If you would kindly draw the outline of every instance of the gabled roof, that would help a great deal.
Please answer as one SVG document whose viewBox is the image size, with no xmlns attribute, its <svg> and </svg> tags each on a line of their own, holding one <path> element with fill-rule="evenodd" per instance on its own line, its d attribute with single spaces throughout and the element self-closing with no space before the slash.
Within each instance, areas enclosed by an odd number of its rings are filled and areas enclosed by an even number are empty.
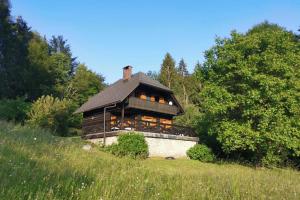
<svg viewBox="0 0 300 200">
<path fill-rule="evenodd" d="M 121 79 L 112 84 L 108 87 L 99 93 L 92 97 L 78 109 L 74 113 L 79 113 L 89 111 L 94 109 L 101 108 L 108 105 L 121 102 L 134 90 L 141 84 L 143 84 L 157 88 L 163 90 L 167 92 L 172 93 L 172 91 L 167 87 L 163 85 L 157 81 L 152 79 L 141 72 L 140 72 L 131 76 L 130 80 L 125 80 Z"/>
</svg>

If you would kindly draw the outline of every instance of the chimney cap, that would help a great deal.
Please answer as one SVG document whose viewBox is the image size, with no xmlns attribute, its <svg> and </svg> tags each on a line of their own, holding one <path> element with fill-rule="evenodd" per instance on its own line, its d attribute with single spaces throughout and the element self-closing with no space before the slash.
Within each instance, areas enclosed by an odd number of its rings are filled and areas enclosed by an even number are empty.
<svg viewBox="0 0 300 200">
<path fill-rule="evenodd" d="M 128 69 L 133 67 L 129 65 L 128 65 L 124 67 L 122 68 L 124 69 Z"/>
</svg>

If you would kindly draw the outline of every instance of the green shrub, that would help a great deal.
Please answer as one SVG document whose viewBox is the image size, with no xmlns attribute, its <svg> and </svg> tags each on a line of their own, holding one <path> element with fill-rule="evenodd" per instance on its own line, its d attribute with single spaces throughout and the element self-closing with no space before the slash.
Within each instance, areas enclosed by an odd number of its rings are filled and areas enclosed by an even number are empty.
<svg viewBox="0 0 300 200">
<path fill-rule="evenodd" d="M 127 156 L 135 159 L 138 158 L 144 159 L 148 157 L 148 146 L 143 135 L 138 133 L 131 132 L 129 133 L 123 134 L 118 137 L 118 144 L 114 144 L 107 148 L 107 151 L 117 156 L 124 157 L 122 156 Z"/>
<path fill-rule="evenodd" d="M 57 98 L 55 98 L 51 96 L 42 96 L 36 101 L 32 104 L 32 107 L 28 115 L 29 120 L 27 122 L 31 125 L 49 129 L 62 136 L 67 136 L 68 134 L 68 129 L 70 121 L 72 114 L 71 104 L 69 100 L 63 99 L 61 100 Z"/>
<path fill-rule="evenodd" d="M 19 122 L 23 123 L 25 121 L 27 114 L 27 113 L 30 109 L 30 105 L 32 105 L 28 102 L 25 102 L 25 100 L 21 98 L 16 98 L 18 99 L 4 99 L 0 100 L 0 119 L 2 120 Z"/>
<path fill-rule="evenodd" d="M 100 147 L 104 149 L 104 151 L 111 153 L 115 155 L 117 154 L 118 148 L 118 144 L 114 143 L 112 144 L 104 147 Z"/>
<path fill-rule="evenodd" d="M 205 162 L 211 162 L 215 160 L 215 156 L 210 148 L 205 145 L 201 144 L 196 144 L 187 151 L 187 155 L 190 159 L 197 160 Z"/>
</svg>

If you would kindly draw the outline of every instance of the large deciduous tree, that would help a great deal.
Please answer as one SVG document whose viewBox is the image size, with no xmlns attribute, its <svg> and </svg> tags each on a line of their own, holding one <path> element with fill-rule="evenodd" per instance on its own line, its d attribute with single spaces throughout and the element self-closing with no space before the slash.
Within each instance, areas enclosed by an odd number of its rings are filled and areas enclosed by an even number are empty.
<svg viewBox="0 0 300 200">
<path fill-rule="evenodd" d="M 67 85 L 71 78 L 70 74 L 69 74 L 71 62 L 71 58 L 66 54 L 61 52 L 53 53 L 49 54 L 49 46 L 46 39 L 41 37 L 38 33 L 34 33 L 32 38 L 29 43 L 28 50 L 28 57 L 29 63 L 28 70 L 23 75 L 23 77 L 26 81 L 26 86 L 27 98 L 32 101 L 43 95 L 49 95 L 51 94 L 57 97 L 63 97 L 66 89 L 66 85 Z"/>
<path fill-rule="evenodd" d="M 207 135 L 214 138 L 216 142 L 226 155 L 237 155 L 264 164 L 282 164 L 290 159 L 299 161 L 300 150 L 300 45 L 294 34 L 277 25 L 266 22 L 254 27 L 244 34 L 233 31 L 228 39 L 216 39 L 216 45 L 205 53 L 206 60 L 200 74 L 197 75 L 204 83 L 204 87 L 200 95 L 200 108 L 204 114 L 199 122 L 199 128 L 200 136 Z"/>
<path fill-rule="evenodd" d="M 80 64 L 76 70 L 74 76 L 70 82 L 70 86 L 71 88 L 74 92 L 74 96 L 69 98 L 71 98 L 78 104 L 76 105 L 81 105 L 88 100 L 89 97 L 94 95 L 104 89 L 105 85 L 103 76 L 95 73 L 87 68 L 84 64 Z"/>
<path fill-rule="evenodd" d="M 28 100 L 32 101 L 43 95 L 48 95 L 54 93 L 54 86 L 55 82 L 50 74 L 49 55 L 49 50 L 48 45 L 46 40 L 41 37 L 38 33 L 34 33 L 32 38 L 29 43 L 28 50 L 28 55 L 29 65 L 26 74 L 22 77 L 27 80 L 26 83 L 26 95 Z"/>
</svg>

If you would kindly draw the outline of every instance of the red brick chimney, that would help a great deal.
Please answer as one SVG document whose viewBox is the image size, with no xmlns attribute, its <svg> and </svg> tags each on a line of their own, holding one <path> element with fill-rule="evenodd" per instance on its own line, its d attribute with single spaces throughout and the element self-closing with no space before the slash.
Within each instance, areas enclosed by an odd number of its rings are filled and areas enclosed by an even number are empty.
<svg viewBox="0 0 300 200">
<path fill-rule="evenodd" d="M 131 78 L 132 72 L 132 67 L 131 66 L 127 66 L 123 68 L 123 80 L 129 80 Z"/>
</svg>

